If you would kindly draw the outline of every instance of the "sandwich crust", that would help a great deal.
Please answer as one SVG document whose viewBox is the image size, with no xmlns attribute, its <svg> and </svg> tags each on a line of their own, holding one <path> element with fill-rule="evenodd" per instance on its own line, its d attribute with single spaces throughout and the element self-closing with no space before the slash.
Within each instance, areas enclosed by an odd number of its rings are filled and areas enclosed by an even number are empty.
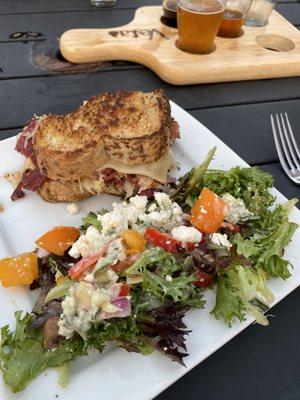
<svg viewBox="0 0 300 400">
<path fill-rule="evenodd" d="M 37 129 L 34 140 L 34 148 L 37 161 L 42 173 L 51 179 L 57 179 L 72 180 L 82 178 L 88 176 L 107 160 L 107 156 L 104 147 L 104 142 L 100 134 L 94 134 L 90 121 L 86 121 L 78 118 L 78 112 L 64 116 L 47 115 L 40 123 Z"/>
<path fill-rule="evenodd" d="M 37 129 L 34 140 L 34 148 L 37 161 L 42 173 L 51 179 L 58 180 L 74 180 L 93 176 L 95 172 L 101 168 L 105 161 L 109 158 L 132 165 L 153 162 L 162 157 L 171 144 L 171 133 L 170 129 L 171 119 L 170 104 L 164 91 L 156 90 L 148 93 L 120 91 L 112 94 L 108 93 L 93 97 L 82 105 L 78 110 L 65 116 L 49 115 L 43 118 Z"/>
<path fill-rule="evenodd" d="M 93 114 L 91 118 L 94 122 L 94 126 L 101 126 L 103 139 L 105 144 L 105 149 L 109 158 L 121 162 L 132 165 L 156 161 L 164 155 L 167 149 L 171 144 L 171 134 L 170 130 L 171 118 L 171 112 L 168 98 L 163 90 L 157 90 L 148 93 L 120 91 L 112 94 L 108 93 L 93 98 L 84 106 L 91 110 L 102 110 L 101 114 Z"/>
</svg>

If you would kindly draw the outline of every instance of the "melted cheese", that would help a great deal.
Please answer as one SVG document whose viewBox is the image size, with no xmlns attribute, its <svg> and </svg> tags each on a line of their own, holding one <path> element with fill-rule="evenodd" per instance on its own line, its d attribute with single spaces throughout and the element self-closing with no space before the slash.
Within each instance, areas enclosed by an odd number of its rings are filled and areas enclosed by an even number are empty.
<svg viewBox="0 0 300 400">
<path fill-rule="evenodd" d="M 170 148 L 165 154 L 165 155 L 155 162 L 142 164 L 130 165 L 117 161 L 109 159 L 101 166 L 101 170 L 103 169 L 110 168 L 115 170 L 121 173 L 127 174 L 131 174 L 142 175 L 149 177 L 159 182 L 164 183 L 167 181 L 167 174 L 173 162 L 173 156 Z"/>
</svg>

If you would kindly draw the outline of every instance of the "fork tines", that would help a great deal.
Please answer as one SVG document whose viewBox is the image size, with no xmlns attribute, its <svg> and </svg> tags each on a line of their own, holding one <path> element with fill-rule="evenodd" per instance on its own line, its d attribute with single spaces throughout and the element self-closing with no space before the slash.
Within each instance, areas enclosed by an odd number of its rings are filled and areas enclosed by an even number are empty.
<svg viewBox="0 0 300 400">
<path fill-rule="evenodd" d="M 293 132 L 287 113 L 281 113 L 277 114 L 276 113 L 274 118 L 271 114 L 271 121 L 274 138 L 277 151 L 282 167 L 290 179 L 295 183 L 300 184 L 300 151 Z"/>
</svg>

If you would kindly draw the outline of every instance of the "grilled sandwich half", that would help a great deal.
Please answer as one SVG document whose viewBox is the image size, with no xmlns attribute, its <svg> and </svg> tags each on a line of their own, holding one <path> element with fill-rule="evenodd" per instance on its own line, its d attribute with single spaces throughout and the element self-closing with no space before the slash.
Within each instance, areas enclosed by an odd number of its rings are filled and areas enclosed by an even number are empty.
<svg viewBox="0 0 300 400">
<path fill-rule="evenodd" d="M 62 116 L 50 115 L 35 118 L 30 121 L 18 138 L 16 149 L 28 159 L 21 179 L 12 196 L 13 200 L 24 196 L 24 189 L 37 191 L 46 201 L 55 202 L 81 200 L 94 194 L 105 193 L 128 196 L 134 193 L 139 193 L 149 189 L 157 189 L 167 182 L 169 170 L 172 164 L 171 146 L 175 138 L 180 136 L 178 126 L 171 116 L 169 101 L 164 91 L 156 90 L 150 93 L 121 91 L 114 93 L 107 93 L 94 97 L 87 101 L 77 110 L 70 114 Z"/>
</svg>

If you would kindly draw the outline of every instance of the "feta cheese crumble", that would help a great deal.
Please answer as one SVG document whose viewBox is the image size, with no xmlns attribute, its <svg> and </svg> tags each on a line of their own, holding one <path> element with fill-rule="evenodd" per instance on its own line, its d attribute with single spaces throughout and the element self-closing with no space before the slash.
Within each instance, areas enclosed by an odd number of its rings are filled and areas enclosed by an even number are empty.
<svg viewBox="0 0 300 400">
<path fill-rule="evenodd" d="M 70 215 L 74 215 L 78 213 L 80 211 L 80 207 L 76 203 L 72 203 L 67 206 L 67 211 Z"/>
<path fill-rule="evenodd" d="M 89 226 L 85 234 L 80 236 L 76 242 L 72 246 L 69 252 L 69 255 L 74 258 L 79 258 L 80 256 L 85 257 L 93 253 L 99 252 L 103 247 L 107 243 L 111 240 L 111 237 L 106 237 L 99 232 L 94 226 Z"/>
<path fill-rule="evenodd" d="M 97 217 L 101 224 L 102 228 L 101 232 L 93 226 L 88 227 L 86 233 L 79 238 L 72 246 L 69 253 L 73 258 L 85 257 L 93 253 L 99 252 L 106 244 L 115 239 L 124 231 L 128 229 L 134 229 L 142 233 L 147 226 L 151 226 L 169 231 L 174 227 L 182 225 L 186 217 L 179 205 L 171 200 L 167 194 L 158 192 L 154 194 L 155 201 L 148 208 L 148 200 L 146 196 L 135 196 L 130 198 L 129 202 L 114 203 L 111 211 Z M 123 247 L 121 241 L 113 243 L 114 249 L 114 260 L 122 261 L 125 257 Z M 109 249 L 105 262 L 104 259 L 99 260 L 98 268 L 102 268 L 113 257 Z M 115 246 L 120 246 L 118 251 Z"/>
<path fill-rule="evenodd" d="M 196 243 L 200 242 L 202 238 L 202 234 L 196 228 L 192 227 L 183 226 L 179 226 L 172 229 L 171 234 L 175 239 L 180 241 L 183 242 L 191 242 Z"/>
<path fill-rule="evenodd" d="M 236 198 L 229 194 L 230 193 L 226 193 L 222 195 L 222 199 L 226 202 L 229 207 L 229 212 L 225 219 L 229 222 L 233 224 L 235 224 L 239 222 L 243 222 L 252 217 L 253 217 L 254 214 L 249 211 L 246 206 L 243 200 L 239 198 Z"/>
<path fill-rule="evenodd" d="M 220 246 L 227 247 L 228 249 L 232 247 L 232 244 L 229 242 L 226 234 L 214 233 L 210 235 L 210 239 L 212 244 Z"/>
<path fill-rule="evenodd" d="M 68 294 L 62 303 L 63 312 L 58 323 L 59 329 L 59 335 L 63 336 L 70 340 L 76 330 L 83 338 L 90 328 L 93 321 L 95 321 L 97 315 L 100 309 L 105 312 L 113 313 L 119 310 L 115 305 L 111 303 L 112 290 L 101 287 L 97 287 L 91 283 L 83 281 L 72 286 L 70 289 Z"/>
<path fill-rule="evenodd" d="M 101 223 L 102 227 L 102 234 L 107 235 L 115 234 L 118 235 L 123 231 L 131 228 L 142 232 L 148 224 L 149 225 L 167 230 L 175 226 L 182 224 L 184 219 L 184 214 L 180 206 L 176 203 L 171 201 L 168 194 L 158 192 L 154 194 L 155 202 L 148 207 L 148 200 L 146 196 L 135 196 L 130 198 L 129 202 L 113 203 L 113 210 L 103 215 L 98 215 L 98 219 Z"/>
</svg>

